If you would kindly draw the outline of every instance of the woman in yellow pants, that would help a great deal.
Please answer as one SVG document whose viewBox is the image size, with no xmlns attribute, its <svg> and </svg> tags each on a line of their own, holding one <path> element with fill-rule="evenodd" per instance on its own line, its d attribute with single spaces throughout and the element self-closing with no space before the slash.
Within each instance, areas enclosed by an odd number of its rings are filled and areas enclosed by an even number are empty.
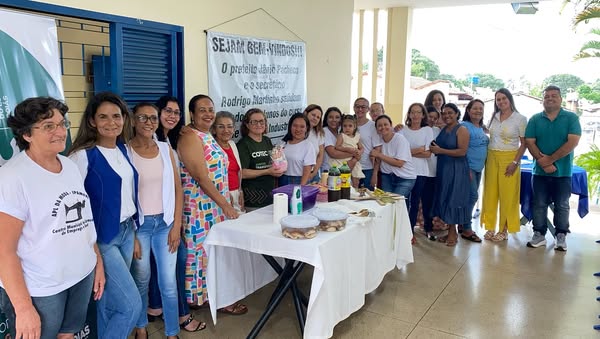
<svg viewBox="0 0 600 339">
<path fill-rule="evenodd" d="M 520 160 L 525 151 L 524 135 L 527 119 L 517 111 L 512 94 L 507 89 L 501 88 L 495 94 L 495 106 L 494 113 L 489 123 L 490 139 L 484 177 L 483 204 L 481 216 L 481 223 L 487 231 L 483 239 L 499 242 L 508 239 L 508 232 L 513 233 L 520 231 L 519 199 L 520 193 Z M 500 229 L 495 234 L 497 221 Z M 498 210 L 500 211 L 499 222 L 498 221 Z"/>
</svg>

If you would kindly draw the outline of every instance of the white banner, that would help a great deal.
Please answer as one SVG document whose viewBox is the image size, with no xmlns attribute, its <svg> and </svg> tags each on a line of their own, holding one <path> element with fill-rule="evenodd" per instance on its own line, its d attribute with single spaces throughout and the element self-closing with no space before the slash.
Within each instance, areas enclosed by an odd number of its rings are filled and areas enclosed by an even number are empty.
<svg viewBox="0 0 600 339">
<path fill-rule="evenodd" d="M 61 67 L 58 49 L 57 34 L 57 29 L 53 18 L 37 15 L 5 10 L 0 10 L 0 152 L 0 166 L 10 159 L 18 150 L 11 131 L 6 124 L 6 120 L 17 104 L 27 98 L 41 96 L 50 96 L 60 100 L 64 100 L 63 88 L 61 80 Z"/>
<path fill-rule="evenodd" d="M 234 137 L 235 141 L 240 138 L 240 123 L 246 111 L 252 108 L 259 108 L 267 114 L 269 128 L 267 135 L 276 141 L 286 134 L 288 121 L 291 115 L 298 112 L 302 113 L 306 105 L 306 50 L 304 42 L 261 39 L 208 31 L 207 36 L 208 64 L 209 95 L 214 101 L 216 111 L 223 110 L 231 112 L 236 117 L 236 131 Z"/>
</svg>

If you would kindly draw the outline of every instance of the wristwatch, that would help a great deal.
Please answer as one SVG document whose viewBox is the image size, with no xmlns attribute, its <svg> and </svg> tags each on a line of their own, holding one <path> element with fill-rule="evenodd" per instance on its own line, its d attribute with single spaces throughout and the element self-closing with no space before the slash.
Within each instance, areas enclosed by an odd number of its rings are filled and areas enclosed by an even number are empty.
<svg viewBox="0 0 600 339">
<path fill-rule="evenodd" d="M 516 161 L 513 160 L 512 163 L 513 164 L 517 166 L 519 166 L 520 163 Z"/>
</svg>

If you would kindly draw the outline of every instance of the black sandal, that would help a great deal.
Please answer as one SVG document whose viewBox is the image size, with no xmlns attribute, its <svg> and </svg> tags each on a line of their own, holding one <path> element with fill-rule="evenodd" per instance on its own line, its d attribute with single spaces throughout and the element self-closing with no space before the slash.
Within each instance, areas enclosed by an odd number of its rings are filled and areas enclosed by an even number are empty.
<svg viewBox="0 0 600 339">
<path fill-rule="evenodd" d="M 205 329 L 206 327 L 206 323 L 199 321 L 199 323 L 197 327 L 193 330 L 189 330 L 185 327 L 188 326 L 194 319 L 193 314 L 190 313 L 190 314 L 189 318 L 184 321 L 185 322 L 179 324 L 181 329 L 186 331 L 189 332 L 197 332 Z"/>
<path fill-rule="evenodd" d="M 472 242 L 481 243 L 482 241 L 475 232 L 473 232 L 469 235 L 461 234 L 461 238 L 468 240 Z"/>
</svg>

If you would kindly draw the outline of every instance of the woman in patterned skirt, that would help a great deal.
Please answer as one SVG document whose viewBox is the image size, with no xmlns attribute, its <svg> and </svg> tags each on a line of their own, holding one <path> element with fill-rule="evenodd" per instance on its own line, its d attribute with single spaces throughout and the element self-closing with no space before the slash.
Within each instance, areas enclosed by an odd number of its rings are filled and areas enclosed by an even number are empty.
<svg viewBox="0 0 600 339">
<path fill-rule="evenodd" d="M 228 157 L 210 133 L 210 129 L 215 119 L 214 105 L 212 99 L 205 95 L 196 95 L 190 100 L 189 107 L 191 118 L 190 130 L 182 135 L 178 141 L 178 152 L 181 162 L 181 176 L 184 195 L 183 216 L 182 223 L 188 257 L 186 264 L 186 279 L 185 286 L 188 303 L 201 305 L 207 300 L 206 279 L 207 255 L 203 247 L 203 243 L 210 229 L 213 225 L 226 219 L 234 219 L 239 216 L 230 203 L 228 184 Z M 243 305 L 237 303 L 220 310 L 227 313 L 242 314 L 247 312 L 247 308 Z"/>
</svg>

